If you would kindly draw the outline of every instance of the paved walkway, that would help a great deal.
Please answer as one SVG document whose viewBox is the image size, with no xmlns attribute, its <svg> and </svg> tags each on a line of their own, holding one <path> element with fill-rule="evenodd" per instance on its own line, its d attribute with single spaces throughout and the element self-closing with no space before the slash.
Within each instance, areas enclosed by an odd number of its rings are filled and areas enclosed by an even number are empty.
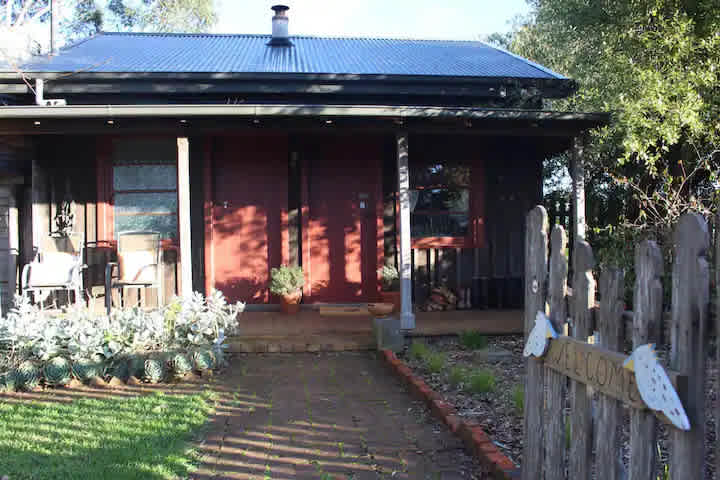
<svg viewBox="0 0 720 480">
<path fill-rule="evenodd" d="M 340 353 L 253 354 L 235 356 L 230 369 L 215 379 L 217 389 L 223 391 L 218 409 L 205 440 L 200 446 L 204 461 L 192 479 L 234 479 L 283 480 L 287 479 L 352 480 L 398 479 L 415 480 L 453 480 L 482 478 L 478 465 L 466 455 L 459 440 L 443 425 L 435 421 L 421 404 L 414 401 L 400 384 L 370 352 Z"/>
</svg>

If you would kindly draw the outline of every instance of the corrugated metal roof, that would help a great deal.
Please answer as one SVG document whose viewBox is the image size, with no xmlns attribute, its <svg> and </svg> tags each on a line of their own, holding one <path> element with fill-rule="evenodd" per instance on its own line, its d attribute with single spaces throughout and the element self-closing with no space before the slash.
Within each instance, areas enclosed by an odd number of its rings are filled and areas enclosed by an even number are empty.
<svg viewBox="0 0 720 480">
<path fill-rule="evenodd" d="M 132 73 L 136 72 L 171 73 L 275 73 L 385 75 L 464 77 L 501 77 L 543 79 L 566 79 L 564 77 L 518 56 L 476 41 L 457 41 L 361 38 L 292 37 L 293 47 L 268 47 L 269 35 L 153 34 L 123 33 L 103 33 L 62 50 L 58 56 L 36 59 L 23 67 L 26 72 L 75 72 Z"/>
</svg>

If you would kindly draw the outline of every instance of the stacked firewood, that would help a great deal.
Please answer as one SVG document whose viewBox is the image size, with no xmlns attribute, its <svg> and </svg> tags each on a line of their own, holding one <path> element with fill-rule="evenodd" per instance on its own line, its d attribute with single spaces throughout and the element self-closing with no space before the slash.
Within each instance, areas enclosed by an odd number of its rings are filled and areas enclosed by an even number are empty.
<svg viewBox="0 0 720 480">
<path fill-rule="evenodd" d="M 440 286 L 438 287 L 433 287 L 428 298 L 421 309 L 424 311 L 440 311 L 455 310 L 457 306 L 457 295 L 451 291 L 447 286 Z"/>
</svg>

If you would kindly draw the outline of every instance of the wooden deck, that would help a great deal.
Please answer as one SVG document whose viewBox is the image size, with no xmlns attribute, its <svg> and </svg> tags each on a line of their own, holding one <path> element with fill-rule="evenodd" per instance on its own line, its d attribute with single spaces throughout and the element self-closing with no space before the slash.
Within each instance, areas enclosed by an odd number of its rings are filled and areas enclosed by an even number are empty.
<svg viewBox="0 0 720 480">
<path fill-rule="evenodd" d="M 365 350 L 375 348 L 372 333 L 372 317 L 368 315 L 330 316 L 323 315 L 317 310 L 303 310 L 297 315 L 285 315 L 279 312 L 245 312 L 240 317 L 240 335 L 230 340 L 230 350 L 236 352 L 275 352 Z M 414 336 L 431 336 L 454 335 L 466 330 L 476 330 L 489 335 L 516 334 L 523 332 L 523 312 L 519 310 L 464 310 L 445 312 L 417 312 L 416 317 L 416 329 L 410 333 Z"/>
</svg>

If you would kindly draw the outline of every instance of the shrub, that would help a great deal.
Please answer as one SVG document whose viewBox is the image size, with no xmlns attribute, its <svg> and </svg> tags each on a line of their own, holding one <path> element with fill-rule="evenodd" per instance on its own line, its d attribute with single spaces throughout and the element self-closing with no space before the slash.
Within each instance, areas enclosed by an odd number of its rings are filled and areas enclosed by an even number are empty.
<svg viewBox="0 0 720 480">
<path fill-rule="evenodd" d="M 484 335 L 477 331 L 465 331 L 460 334 L 460 343 L 467 348 L 474 350 L 477 350 L 487 348 L 488 342 L 488 337 Z"/>
<path fill-rule="evenodd" d="M 283 264 L 280 268 L 271 268 L 271 276 L 270 291 L 274 294 L 282 296 L 294 294 L 302 290 L 304 283 L 304 276 L 302 267 L 296 266 L 290 267 Z"/>
<path fill-rule="evenodd" d="M 470 392 L 475 393 L 488 393 L 494 391 L 496 380 L 494 375 L 490 370 L 477 370 L 471 373 L 467 387 Z"/>
<path fill-rule="evenodd" d="M 524 409 L 524 386 L 519 384 L 513 388 L 512 394 L 512 398 L 513 404 L 515 410 L 518 415 L 523 415 Z"/>
<path fill-rule="evenodd" d="M 466 383 L 467 372 L 465 368 L 458 366 L 453 366 L 449 372 L 449 381 L 452 386 L 456 387 L 462 383 Z"/>
<path fill-rule="evenodd" d="M 410 345 L 409 353 L 410 357 L 416 360 L 424 360 L 426 356 L 430 353 L 428 348 L 426 344 L 419 342 L 415 341 Z"/>
<path fill-rule="evenodd" d="M 438 373 L 442 371 L 445 367 L 446 358 L 444 354 L 437 352 L 431 352 L 426 357 L 426 365 L 428 369 L 431 373 Z"/>
<path fill-rule="evenodd" d="M 83 306 L 69 306 L 61 312 L 49 312 L 32 305 L 27 298 L 16 296 L 15 306 L 6 317 L 0 319 L 0 357 L 12 358 L 14 365 L 7 361 L 0 362 L 0 366 L 6 370 L 29 358 L 45 362 L 60 355 L 70 357 L 73 361 L 86 360 L 100 356 L 107 362 L 119 356 L 151 351 L 170 350 L 177 348 L 185 349 L 202 345 L 220 351 L 223 347 L 227 335 L 235 332 L 237 328 L 237 317 L 244 309 L 244 303 L 227 304 L 221 292 L 214 291 L 206 297 L 196 292 L 189 298 L 176 298 L 165 308 L 149 311 L 138 308 L 113 310 L 109 316 L 95 313 Z"/>
</svg>

